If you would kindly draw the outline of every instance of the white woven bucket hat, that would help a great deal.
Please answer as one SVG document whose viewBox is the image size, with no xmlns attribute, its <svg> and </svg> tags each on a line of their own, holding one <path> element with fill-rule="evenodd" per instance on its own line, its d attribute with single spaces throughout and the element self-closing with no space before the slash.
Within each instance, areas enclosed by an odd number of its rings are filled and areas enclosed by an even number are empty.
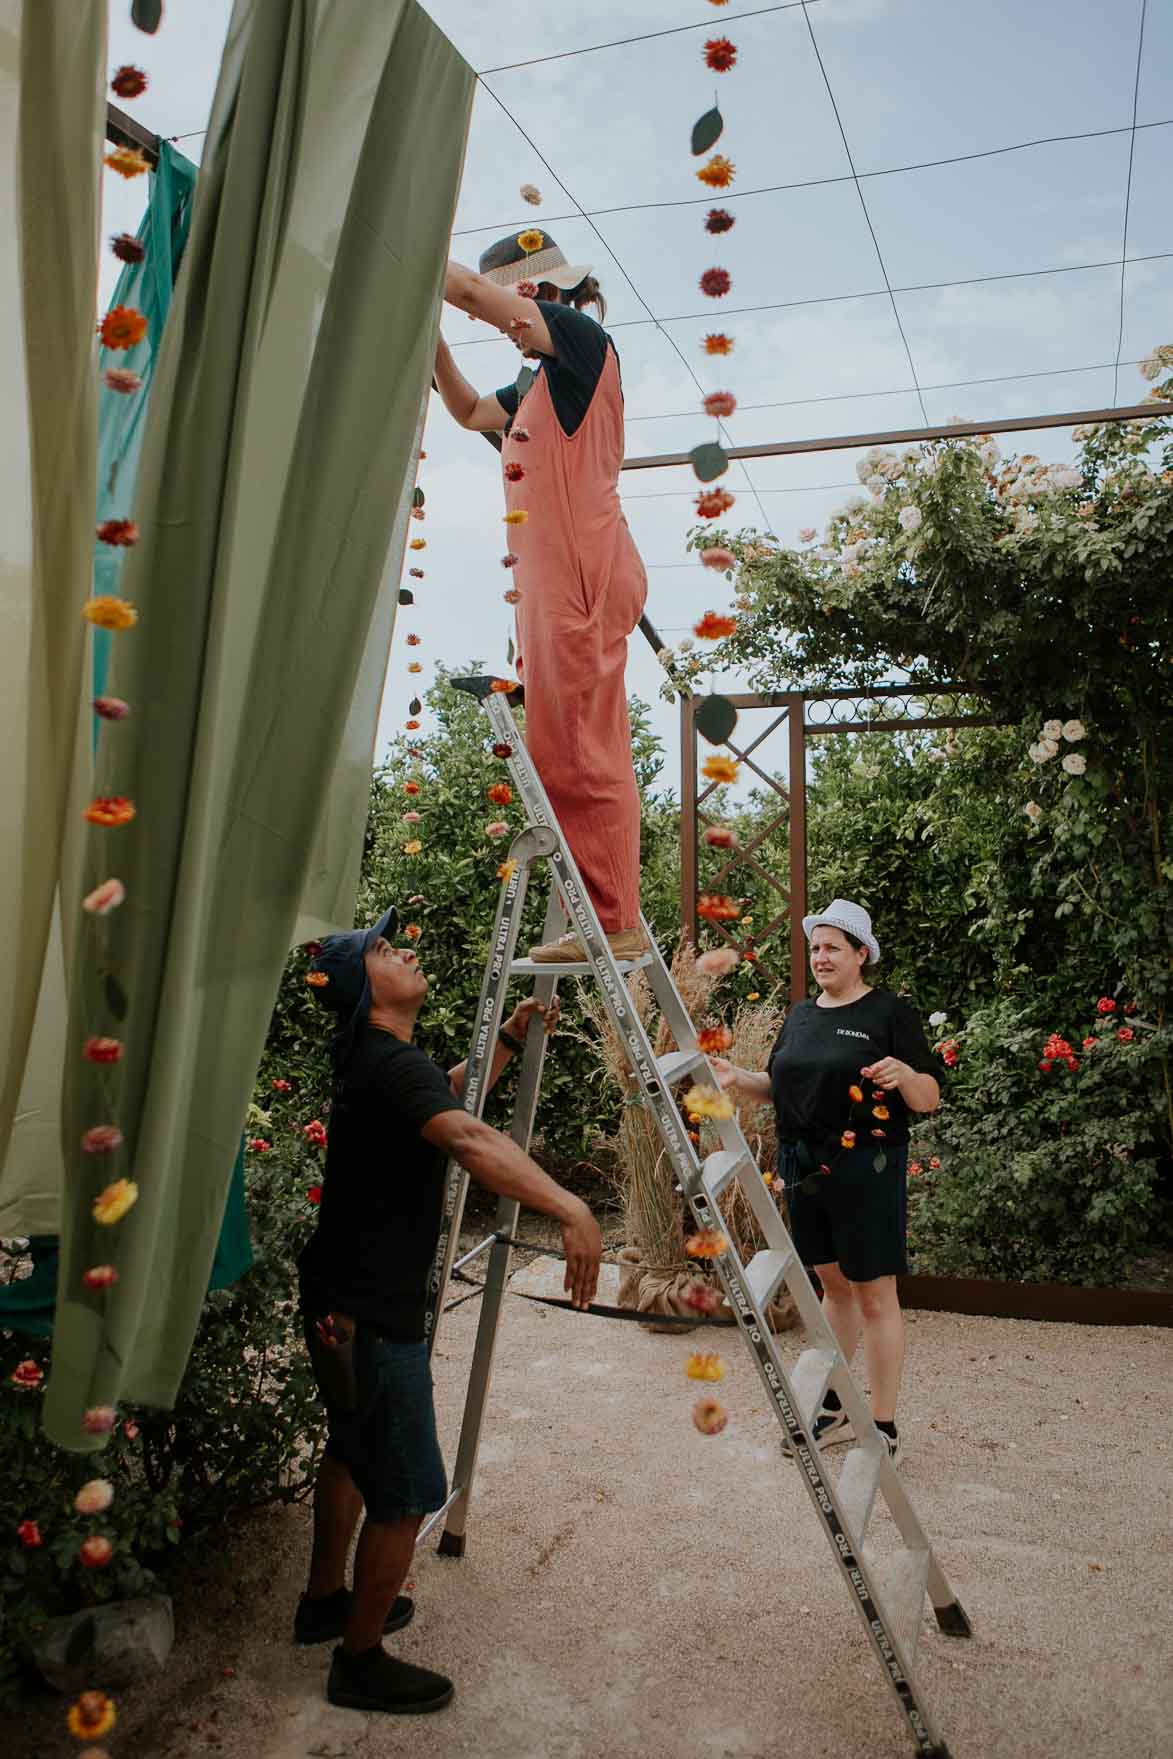
<svg viewBox="0 0 1173 1759">
<path fill-rule="evenodd" d="M 871 918 L 867 911 L 854 902 L 838 898 L 833 900 L 826 911 L 804 916 L 802 923 L 804 933 L 809 943 L 814 928 L 821 925 L 834 927 L 853 936 L 865 946 L 868 952 L 868 963 L 876 963 L 880 957 L 880 947 L 872 931 Z"/>
</svg>

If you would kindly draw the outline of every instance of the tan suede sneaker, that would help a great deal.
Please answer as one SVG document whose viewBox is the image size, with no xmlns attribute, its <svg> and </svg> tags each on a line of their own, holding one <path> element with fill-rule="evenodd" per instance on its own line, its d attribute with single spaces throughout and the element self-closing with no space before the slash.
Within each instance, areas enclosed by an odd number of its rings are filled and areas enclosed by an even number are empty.
<svg viewBox="0 0 1173 1759">
<path fill-rule="evenodd" d="M 587 962 L 585 950 L 576 933 L 571 931 L 551 942 L 531 947 L 527 956 L 536 963 L 566 964 Z M 619 960 L 635 960 L 648 951 L 648 941 L 641 928 L 637 926 L 608 934 L 607 939 L 613 957 Z"/>
</svg>

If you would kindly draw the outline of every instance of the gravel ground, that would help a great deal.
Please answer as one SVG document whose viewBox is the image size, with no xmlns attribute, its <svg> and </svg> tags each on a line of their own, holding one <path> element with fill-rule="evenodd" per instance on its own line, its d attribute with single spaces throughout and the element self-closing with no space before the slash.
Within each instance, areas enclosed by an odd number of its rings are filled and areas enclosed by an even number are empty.
<svg viewBox="0 0 1173 1759">
<path fill-rule="evenodd" d="M 683 1360 L 698 1338 L 664 1334 L 507 1300 L 464 1560 L 442 1559 L 426 1544 L 415 1568 L 416 1622 L 390 1642 L 405 1657 L 450 1673 L 458 1689 L 450 1709 L 423 1719 L 369 1717 L 327 1706 L 323 1690 L 329 1650 L 294 1650 L 288 1634 L 308 1550 L 308 1509 L 279 1510 L 240 1524 L 198 1562 L 177 1602 L 178 1646 L 162 1680 L 124 1693 L 111 1757 L 218 1754 L 227 1759 L 325 1759 L 475 1755 L 477 1759 L 762 1759 L 789 1750 L 810 1759 L 893 1759 L 914 1750 L 793 1464 L 783 1461 L 758 1378 L 737 1333 L 712 1333 L 726 1359 L 727 1430 L 711 1439 L 693 1430 Z M 1118 1754 L 1155 1759 L 1173 1752 L 1173 1644 L 1168 1619 L 1173 1490 L 1170 1334 L 1153 1329 L 1084 1327 L 912 1313 L 902 1418 L 905 1483 L 975 1631 L 962 1643 L 923 1623 L 917 1677 L 953 1759 Z M 436 1362 L 437 1402 L 446 1457 L 452 1461 L 479 1302 L 470 1301 L 445 1319 Z M 67 1753 L 60 1705 L 41 1704 L 26 1723 L 29 1754 Z"/>
</svg>

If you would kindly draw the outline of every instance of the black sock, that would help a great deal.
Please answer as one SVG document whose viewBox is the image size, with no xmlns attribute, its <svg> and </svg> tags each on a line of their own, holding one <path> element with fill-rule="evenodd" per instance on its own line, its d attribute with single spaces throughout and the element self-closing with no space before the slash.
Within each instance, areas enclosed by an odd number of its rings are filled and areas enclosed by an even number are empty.
<svg viewBox="0 0 1173 1759">
<path fill-rule="evenodd" d="M 311 1596 L 307 1594 L 304 1598 L 308 1603 L 316 1608 L 324 1608 L 335 1602 L 349 1599 L 349 1590 L 344 1586 L 326 1595 L 320 1596 Z"/>
<path fill-rule="evenodd" d="M 841 1409 L 841 1401 L 839 1395 L 832 1389 L 828 1389 L 823 1398 L 823 1409 L 829 1411 L 837 1411 Z"/>
<path fill-rule="evenodd" d="M 893 1440 L 897 1440 L 897 1430 L 894 1420 L 875 1420 L 876 1428 Z"/>
</svg>

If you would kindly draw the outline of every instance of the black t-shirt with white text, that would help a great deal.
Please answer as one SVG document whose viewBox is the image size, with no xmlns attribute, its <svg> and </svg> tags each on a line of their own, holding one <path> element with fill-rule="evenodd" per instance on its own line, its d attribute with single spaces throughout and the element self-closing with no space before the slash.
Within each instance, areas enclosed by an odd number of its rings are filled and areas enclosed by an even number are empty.
<svg viewBox="0 0 1173 1759">
<path fill-rule="evenodd" d="M 545 373 L 555 411 L 563 432 L 570 437 L 575 433 L 584 419 L 605 364 L 610 337 L 598 322 L 577 308 L 539 299 L 535 302 L 545 318 L 556 353 L 533 363 L 534 368 Z M 517 383 L 497 390 L 496 396 L 512 422 L 521 400 Z"/>
<path fill-rule="evenodd" d="M 451 1091 L 447 1074 L 419 1048 L 375 1027 L 360 1028 L 347 1063 L 335 1080 L 321 1203 L 316 1230 L 298 1258 L 303 1308 L 310 1314 L 341 1311 L 389 1337 L 412 1342 L 423 1338 L 427 1283 L 439 1236 L 446 1154 L 423 1138 L 421 1128 L 443 1111 L 462 1109 Z"/>
<path fill-rule="evenodd" d="M 884 989 L 874 989 L 852 1003 L 835 1007 L 820 1006 L 811 998 L 790 1007 L 767 1063 L 780 1139 L 801 1140 L 820 1149 L 837 1143 L 844 1129 L 854 1130 L 860 1148 L 874 1140 L 898 1145 L 908 1141 L 909 1108 L 896 1089 L 884 1093 L 862 1077 L 860 1070 L 890 1055 L 916 1071 L 940 1078 L 917 1013 L 909 1003 Z M 863 1089 L 862 1102 L 851 1098 L 851 1086 Z M 889 1116 L 875 1116 L 877 1107 Z"/>
</svg>

